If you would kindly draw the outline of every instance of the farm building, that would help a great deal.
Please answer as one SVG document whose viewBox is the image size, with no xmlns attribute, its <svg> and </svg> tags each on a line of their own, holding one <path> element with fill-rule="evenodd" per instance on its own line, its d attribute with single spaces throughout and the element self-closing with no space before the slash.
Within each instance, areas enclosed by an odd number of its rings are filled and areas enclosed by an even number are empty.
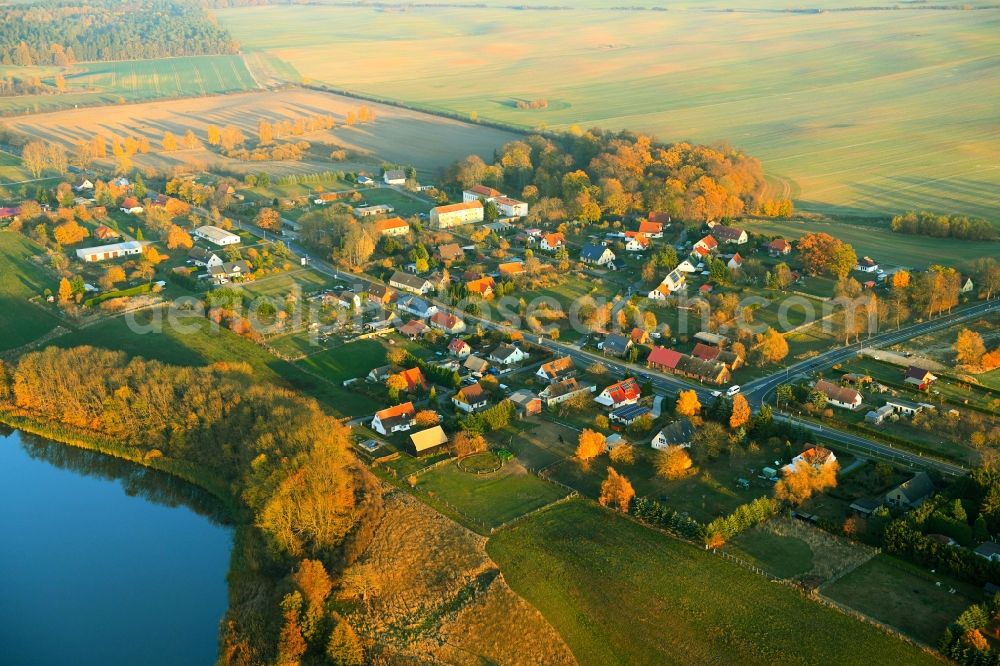
<svg viewBox="0 0 1000 666">
<path fill-rule="evenodd" d="M 482 202 L 476 201 L 440 206 L 431 209 L 429 221 L 432 229 L 446 229 L 467 224 L 482 222 L 484 218 L 484 208 Z"/>
<path fill-rule="evenodd" d="M 239 236 L 212 225 L 206 225 L 198 227 L 194 231 L 194 235 L 197 237 L 219 246 L 226 246 L 238 244 L 242 241 Z"/>
<path fill-rule="evenodd" d="M 391 169 L 384 172 L 383 177 L 384 183 L 390 185 L 405 185 L 406 181 L 406 175 L 404 170 L 400 169 Z"/>
<path fill-rule="evenodd" d="M 375 205 L 370 205 L 355 207 L 352 208 L 352 214 L 359 218 L 368 217 L 379 215 L 387 215 L 392 214 L 395 210 L 393 207 L 387 204 L 377 204 Z"/>
<path fill-rule="evenodd" d="M 445 432 L 441 426 L 437 425 L 415 433 L 410 435 L 410 440 L 416 453 L 420 454 L 448 443 L 448 438 Z"/>
<path fill-rule="evenodd" d="M 143 245 L 140 241 L 127 241 L 125 242 L 94 247 L 77 249 L 76 254 L 79 259 L 86 262 L 94 262 L 120 258 L 126 256 L 141 254 Z"/>
<path fill-rule="evenodd" d="M 910 384 L 915 386 L 922 391 L 926 391 L 937 378 L 934 374 L 927 370 L 914 366 L 909 366 L 904 374 L 904 383 Z"/>
</svg>

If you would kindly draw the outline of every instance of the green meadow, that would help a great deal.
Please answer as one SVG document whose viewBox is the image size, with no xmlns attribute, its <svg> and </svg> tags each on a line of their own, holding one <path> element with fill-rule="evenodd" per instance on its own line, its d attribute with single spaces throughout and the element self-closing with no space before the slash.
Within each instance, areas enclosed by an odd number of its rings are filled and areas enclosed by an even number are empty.
<svg viewBox="0 0 1000 666">
<path fill-rule="evenodd" d="M 800 593 L 709 553 L 602 510 L 591 502 L 576 500 L 557 505 L 496 534 L 487 544 L 487 550 L 512 588 L 541 611 L 566 640 L 580 664 L 681 664 L 704 663 L 764 664 L 813 664 L 824 663 L 884 665 L 939 663 L 935 657 L 844 614 L 804 598 Z"/>
<path fill-rule="evenodd" d="M 217 55 L 168 58 L 154 60 L 78 63 L 63 70 L 67 91 L 61 94 L 0 97 L 0 116 L 51 111 L 69 108 L 79 105 L 89 106 L 141 101 L 163 98 L 199 96 L 250 90 L 259 87 L 240 55 Z M 50 67 L 40 74 L 44 82 L 52 85 L 58 68 Z M 20 67 L 3 67 L 0 72 L 18 75 Z"/>
<path fill-rule="evenodd" d="M 858 11 L 817 0 L 796 4 L 814 11 L 787 11 L 787 5 L 754 0 L 731 12 L 697 1 L 663 11 L 614 10 L 589 1 L 556 12 L 505 7 L 410 7 L 395 12 L 382 7 L 316 5 L 242 8 L 218 11 L 220 20 L 248 50 L 266 53 L 289 64 L 305 80 L 403 102 L 422 109 L 457 113 L 526 127 L 567 128 L 574 125 L 648 131 L 667 141 L 729 142 L 761 158 L 775 196 L 793 196 L 800 209 L 832 214 L 865 214 L 920 209 L 996 217 L 1000 176 L 994 156 L 1000 153 L 1000 86 L 990 85 L 1000 74 L 996 37 L 1000 32 L 1000 12 L 963 3 L 936 3 L 937 10 L 925 7 Z M 547 109 L 518 109 L 517 101 L 548 100 Z"/>
<path fill-rule="evenodd" d="M 0 318 L 0 351 L 18 347 L 38 338 L 54 328 L 60 321 L 44 307 L 28 302 L 29 298 L 40 295 L 47 288 L 56 289 L 55 278 L 30 259 L 35 255 L 44 255 L 44 251 L 19 233 L 5 232 L 0 234 Z"/>
</svg>

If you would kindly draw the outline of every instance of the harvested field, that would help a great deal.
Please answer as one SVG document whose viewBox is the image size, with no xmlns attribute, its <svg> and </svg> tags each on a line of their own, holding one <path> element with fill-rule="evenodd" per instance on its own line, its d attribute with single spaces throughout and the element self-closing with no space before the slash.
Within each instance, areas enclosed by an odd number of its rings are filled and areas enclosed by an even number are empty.
<svg viewBox="0 0 1000 666">
<path fill-rule="evenodd" d="M 386 663 L 511 664 L 572 664 L 577 663 L 565 642 L 537 610 L 514 593 L 508 586 L 495 564 L 485 552 L 485 540 L 432 510 L 403 492 L 391 492 L 385 498 L 384 516 L 374 528 L 374 538 L 358 560 L 346 570 L 339 600 L 352 608 L 346 615 L 369 646 L 369 658 L 382 657 Z"/>
<path fill-rule="evenodd" d="M 431 176 L 455 160 L 474 152 L 490 159 L 494 149 L 518 136 L 512 133 L 389 106 L 367 103 L 352 98 L 307 90 L 284 90 L 153 102 L 134 105 L 68 110 L 13 119 L 9 123 L 12 129 L 47 140 L 64 142 L 68 147 L 79 140 L 88 140 L 96 134 L 146 136 L 154 149 L 149 155 L 136 155 L 136 163 L 166 170 L 216 164 L 237 171 L 258 172 L 263 170 L 278 174 L 324 171 L 376 170 L 384 162 L 414 165 L 423 176 Z M 223 157 L 205 149 L 181 150 L 168 153 L 159 152 L 163 135 L 166 130 L 182 136 L 189 128 L 204 142 L 209 124 L 238 126 L 248 137 L 256 136 L 258 122 L 262 119 L 275 122 L 285 119 L 291 120 L 316 114 L 333 115 L 337 124 L 333 130 L 309 133 L 300 137 L 312 144 L 315 155 L 329 154 L 333 149 L 344 148 L 357 156 L 352 160 L 337 162 L 315 158 L 300 162 L 242 162 Z M 375 122 L 349 127 L 343 122 L 349 112 L 355 112 L 364 103 L 376 113 Z M 320 143 L 328 145 L 325 152 L 319 148 Z"/>
</svg>

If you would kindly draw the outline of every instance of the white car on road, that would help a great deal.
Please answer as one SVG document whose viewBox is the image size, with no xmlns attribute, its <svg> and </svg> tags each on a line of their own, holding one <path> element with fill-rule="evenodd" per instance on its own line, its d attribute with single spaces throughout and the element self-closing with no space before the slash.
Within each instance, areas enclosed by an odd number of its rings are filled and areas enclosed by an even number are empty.
<svg viewBox="0 0 1000 666">
<path fill-rule="evenodd" d="M 741 389 L 740 385 L 734 385 L 728 388 L 725 395 L 728 397 L 732 397 L 740 393 Z"/>
</svg>

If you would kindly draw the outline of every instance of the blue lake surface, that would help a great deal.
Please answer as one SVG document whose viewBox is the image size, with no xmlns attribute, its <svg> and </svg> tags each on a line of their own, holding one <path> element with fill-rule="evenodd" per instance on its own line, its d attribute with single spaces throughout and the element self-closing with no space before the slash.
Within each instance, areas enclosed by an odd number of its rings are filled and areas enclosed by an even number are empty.
<svg viewBox="0 0 1000 666">
<path fill-rule="evenodd" d="M 219 624 L 227 607 L 226 575 L 232 543 L 232 530 L 223 524 L 220 506 L 210 495 L 175 478 L 105 456 L 4 429 L 0 431 L 0 664 L 46 666 L 213 664 L 217 656 Z"/>
</svg>

